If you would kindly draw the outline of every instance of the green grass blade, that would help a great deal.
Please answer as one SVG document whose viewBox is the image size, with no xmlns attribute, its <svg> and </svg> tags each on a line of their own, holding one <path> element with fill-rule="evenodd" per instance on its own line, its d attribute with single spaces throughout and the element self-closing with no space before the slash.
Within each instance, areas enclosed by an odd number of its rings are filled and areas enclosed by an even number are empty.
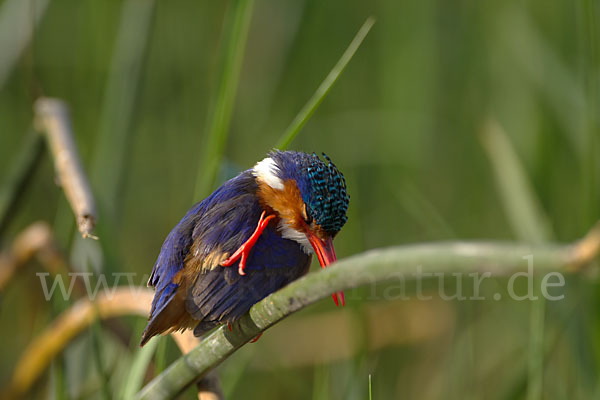
<svg viewBox="0 0 600 400">
<path fill-rule="evenodd" d="M 24 52 L 27 48 L 39 23 L 44 15 L 50 0 L 6 0 L 1 4 L 0 11 L 0 55 L 0 88 L 3 87 Z"/>
<path fill-rule="evenodd" d="M 54 400 L 68 400 L 67 389 L 66 375 L 65 373 L 64 360 L 62 357 L 58 357 L 52 361 L 50 371 L 51 387 L 54 386 L 52 391 Z"/>
<path fill-rule="evenodd" d="M 223 385 L 224 399 L 237 398 L 236 391 L 240 390 L 243 377 L 247 372 L 250 366 L 250 365 L 256 354 L 255 348 L 252 348 L 242 352 L 237 355 L 236 362 L 228 365 L 228 367 L 220 372 Z"/>
<path fill-rule="evenodd" d="M 90 170 L 90 178 L 101 210 L 111 218 L 115 218 L 117 211 L 119 195 L 132 132 L 131 125 L 142 73 L 143 64 L 147 51 L 155 4 L 154 0 L 128 0 L 123 3 L 121 14 L 119 30 L 116 38 L 115 49 L 112 56 L 109 75 L 104 96 L 99 129 Z"/>
<path fill-rule="evenodd" d="M 125 400 L 134 398 L 135 395 L 142 386 L 143 380 L 148 366 L 155 352 L 159 342 L 166 340 L 166 338 L 159 338 L 148 342 L 144 347 L 139 349 L 135 355 L 129 374 L 122 389 L 120 398 Z"/>
<path fill-rule="evenodd" d="M 167 338 L 163 338 L 165 339 L 157 340 L 158 342 L 154 364 L 155 368 L 155 374 L 157 375 L 162 372 L 165 368 L 167 364 L 167 348 L 168 342 Z"/>
<path fill-rule="evenodd" d="M 491 121 L 485 128 L 482 138 L 483 144 L 491 163 L 503 207 L 512 229 L 519 240 L 535 243 L 541 243 L 552 238 L 550 225 L 523 167 L 507 136 L 497 122 Z"/>
<path fill-rule="evenodd" d="M 3 182 L 0 188 L 0 236 L 10 221 L 14 216 L 14 211 L 31 178 L 42 155 L 42 151 L 44 147 L 43 138 L 39 133 L 32 131 L 26 135 L 22 148 L 16 156 L 7 173 L 2 176 Z"/>
<path fill-rule="evenodd" d="M 95 320 L 91 325 L 91 345 L 94 364 L 100 377 L 101 383 L 100 397 L 106 400 L 111 399 L 109 384 L 110 378 L 102 358 L 102 350 L 103 342 L 102 327 L 99 321 Z"/>
<path fill-rule="evenodd" d="M 490 121 L 483 134 L 483 144 L 491 162 L 501 197 L 505 212 L 517 237 L 522 240 L 535 243 L 540 243 L 550 240 L 553 236 L 548 220 L 537 198 L 523 166 L 520 161 L 506 134 L 496 121 Z M 545 299 L 540 294 L 539 285 L 535 285 L 534 295 L 538 296 L 538 300 L 531 303 L 530 326 L 528 353 L 528 363 L 527 400 L 533 400 L 542 399 L 542 393 L 544 358 Z"/>
<path fill-rule="evenodd" d="M 313 369 L 313 381 L 312 400 L 325 400 L 330 398 L 330 371 L 330 367 L 327 365 L 315 365 Z"/>
<path fill-rule="evenodd" d="M 447 220 L 428 196 L 424 193 L 412 182 L 405 182 L 400 184 L 400 188 L 395 192 L 404 211 L 423 227 L 437 235 L 447 238 L 456 238 L 457 236 Z"/>
<path fill-rule="evenodd" d="M 308 120 L 311 117 L 327 95 L 358 49 L 375 22 L 374 17 L 369 17 L 362 26 L 346 50 L 325 79 L 319 86 L 314 94 L 300 111 L 283 134 L 276 146 L 279 150 L 286 150 L 291 143 Z"/>
<path fill-rule="evenodd" d="M 235 0 L 231 6 L 226 17 L 225 31 L 228 36 L 222 49 L 221 76 L 216 95 L 214 96 L 206 132 L 207 138 L 200 167 L 198 173 L 194 195 L 194 199 L 200 199 L 206 196 L 211 190 L 216 178 L 226 141 L 237 89 L 239 78 L 253 7 L 254 0 Z"/>
</svg>

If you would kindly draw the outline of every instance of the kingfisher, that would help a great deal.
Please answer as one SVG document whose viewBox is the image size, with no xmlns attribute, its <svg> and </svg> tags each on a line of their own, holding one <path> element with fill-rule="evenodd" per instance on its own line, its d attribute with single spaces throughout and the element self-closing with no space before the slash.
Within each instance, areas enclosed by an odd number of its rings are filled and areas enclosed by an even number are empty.
<svg viewBox="0 0 600 400">
<path fill-rule="evenodd" d="M 323 269 L 336 261 L 333 239 L 346 222 L 349 199 L 344 176 L 325 153 L 322 160 L 319 156 L 302 152 L 273 150 L 253 167 L 226 182 L 205 199 L 191 208 L 165 239 L 148 282 L 155 290 L 148 324 L 142 335 L 141 347 L 153 336 L 193 328 L 195 336 L 201 336 L 219 325 L 232 323 L 248 311 L 257 302 L 307 273 L 314 253 Z M 335 304 L 345 305 L 344 292 L 332 293 Z"/>
</svg>

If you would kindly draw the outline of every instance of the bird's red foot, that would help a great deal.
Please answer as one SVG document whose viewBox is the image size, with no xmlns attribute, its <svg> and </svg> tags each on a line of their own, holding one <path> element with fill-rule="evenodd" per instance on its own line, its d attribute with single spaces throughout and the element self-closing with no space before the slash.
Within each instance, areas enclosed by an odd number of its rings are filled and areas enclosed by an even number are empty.
<svg viewBox="0 0 600 400">
<path fill-rule="evenodd" d="M 344 305 L 345 307 L 345 299 L 344 292 L 342 291 L 335 293 L 332 294 L 332 297 L 336 306 L 339 306 L 340 301 L 343 307 Z"/>
<path fill-rule="evenodd" d="M 255 337 L 251 340 L 250 341 L 249 343 L 254 343 L 258 341 L 264 332 L 261 332 Z M 228 322 L 227 325 L 229 331 L 231 332 L 233 331 L 231 323 Z"/>
<path fill-rule="evenodd" d="M 261 215 L 257 226 L 254 232 L 247 241 L 238 248 L 231 256 L 221 263 L 221 266 L 226 267 L 233 265 L 236 260 L 240 258 L 238 271 L 240 275 L 245 275 L 244 269 L 247 259 L 252 248 L 268 224 L 271 219 L 275 218 L 275 215 L 270 215 L 265 218 L 266 211 L 263 211 Z"/>
<path fill-rule="evenodd" d="M 260 338 L 262 336 L 263 332 L 262 332 L 259 334 L 248 343 L 253 343 L 257 342 Z"/>
</svg>

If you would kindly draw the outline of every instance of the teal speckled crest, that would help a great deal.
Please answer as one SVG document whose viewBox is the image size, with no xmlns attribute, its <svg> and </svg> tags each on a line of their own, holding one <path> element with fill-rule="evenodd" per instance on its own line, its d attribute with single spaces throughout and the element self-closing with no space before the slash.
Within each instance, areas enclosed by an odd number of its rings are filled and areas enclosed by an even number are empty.
<svg viewBox="0 0 600 400">
<path fill-rule="evenodd" d="M 347 193 L 345 180 L 343 175 L 324 152 L 323 155 L 328 164 L 326 164 L 313 152 L 311 161 L 307 167 L 306 172 L 311 188 L 308 204 L 310 208 L 310 214 L 319 225 L 327 232 L 334 234 L 340 230 L 347 220 L 346 212 L 349 204 L 349 196 Z"/>
</svg>

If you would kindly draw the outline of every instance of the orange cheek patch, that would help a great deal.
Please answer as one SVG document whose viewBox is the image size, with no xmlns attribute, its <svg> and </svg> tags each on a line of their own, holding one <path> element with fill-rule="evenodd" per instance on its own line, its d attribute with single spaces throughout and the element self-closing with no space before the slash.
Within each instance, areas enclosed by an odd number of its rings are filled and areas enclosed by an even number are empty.
<svg viewBox="0 0 600 400">
<path fill-rule="evenodd" d="M 290 226 L 299 231 L 303 231 L 303 225 L 302 212 L 304 205 L 300 192 L 295 182 L 291 180 L 285 181 L 283 190 L 277 190 L 262 182 L 259 183 L 258 197 L 263 205 L 272 209 L 278 214 L 279 218 L 283 219 Z"/>
</svg>

